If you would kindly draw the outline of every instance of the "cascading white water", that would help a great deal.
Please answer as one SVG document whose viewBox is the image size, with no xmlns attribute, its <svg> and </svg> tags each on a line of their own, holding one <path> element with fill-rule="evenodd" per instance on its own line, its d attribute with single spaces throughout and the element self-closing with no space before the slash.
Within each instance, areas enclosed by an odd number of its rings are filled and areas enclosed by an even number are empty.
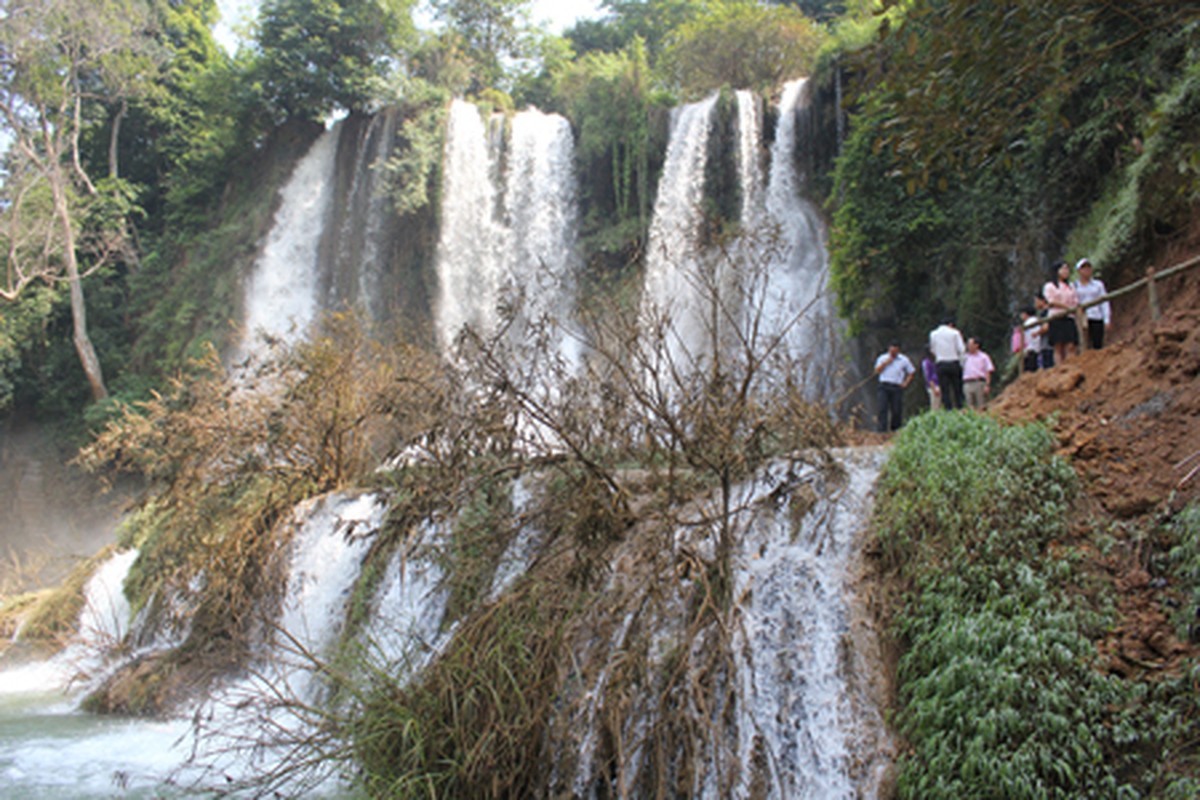
<svg viewBox="0 0 1200 800">
<path fill-rule="evenodd" d="M 270 641 L 244 679 L 229 684 L 201 704 L 192 717 L 206 722 L 195 733 L 194 755 L 173 775 L 175 782 L 209 786 L 219 777 L 232 783 L 251 782 L 279 771 L 296 753 L 296 744 L 307 740 L 319 726 L 328 688 L 321 678 L 322 667 L 329 662 L 345 624 L 352 592 L 362 572 L 363 563 L 387 509 L 377 494 L 334 494 L 300 505 L 293 513 L 295 530 L 290 544 L 291 556 L 283 602 Z M 290 779 L 300 781 L 307 792 L 326 794 L 338 791 L 325 776 L 302 770 Z"/>
<path fill-rule="evenodd" d="M 506 279 L 510 294 L 520 297 L 520 323 L 514 331 L 521 341 L 541 340 L 550 351 L 564 357 L 569 365 L 578 362 L 577 338 L 568 335 L 580 263 L 577 248 L 577 198 L 573 159 L 574 141 L 570 125 L 565 118 L 530 109 L 513 116 L 506 181 L 505 204 L 512 241 Z"/>
<path fill-rule="evenodd" d="M 84 601 L 76 627 L 77 633 L 65 648 L 52 659 L 5 672 L 0 680 L 0 694 L 45 693 L 66 692 L 72 684 L 86 685 L 97 677 L 112 660 L 112 653 L 124 640 L 130 621 L 130 607 L 122 589 L 125 578 L 138 553 L 135 549 L 115 554 L 99 566 L 84 588 Z"/>
<path fill-rule="evenodd" d="M 841 486 L 816 469 L 800 482 L 811 486 L 814 504 L 796 530 L 789 510 L 762 503 L 774 480 L 745 487 L 739 505 L 757 509 L 754 521 L 745 529 L 735 561 L 734 597 L 739 599 L 734 651 L 738 658 L 738 759 L 741 764 L 764 764 L 769 777 L 767 798 L 849 799 L 871 794 L 879 772 L 890 760 L 890 744 L 879 710 L 861 698 L 862 689 L 850 677 L 862 667 L 851 660 L 849 574 L 874 480 L 885 456 L 881 450 L 840 451 L 845 477 Z M 764 797 L 753 793 L 748 772 L 739 786 L 738 797 Z"/>
<path fill-rule="evenodd" d="M 302 337 L 316 317 L 319 306 L 317 295 L 320 239 L 332 202 L 339 125 L 335 125 L 320 136 L 300 161 L 280 192 L 280 204 L 265 245 L 246 282 L 242 337 L 235 361 L 260 353 L 259 338 L 264 335 L 290 344 Z"/>
<path fill-rule="evenodd" d="M 458 99 L 451 106 L 444 166 L 445 181 L 438 255 L 439 297 L 435 312 L 440 343 L 448 354 L 465 325 L 486 337 L 496 333 L 501 322 L 510 322 L 508 341 L 523 370 L 533 363 L 532 349 L 543 347 L 573 363 L 577 360 L 576 338 L 568 335 L 579 262 L 577 251 L 577 202 L 573 162 L 573 138 L 569 124 L 563 117 L 531 109 L 513 115 L 507 148 L 498 114 L 486 126 L 475 106 Z"/>
<path fill-rule="evenodd" d="M 804 79 L 787 83 L 782 94 L 768 173 L 764 176 L 760 161 L 762 129 L 757 99 L 751 92 L 737 91 L 737 166 L 741 196 L 741 240 L 720 248 L 707 248 L 701 243 L 702 207 L 709 134 L 716 98 L 677 108 L 651 226 L 643 296 L 645 316 L 668 315 L 671 322 L 667 353 L 679 370 L 693 371 L 729 338 L 726 326 L 738 326 L 741 341 L 753 341 L 757 349 L 779 339 L 788 364 L 799 364 L 805 374 L 796 376 L 813 400 L 831 397 L 835 381 L 837 357 L 832 310 L 827 284 L 827 254 L 824 225 L 815 207 L 803 197 L 796 167 L 796 116 L 805 85 Z"/>
<path fill-rule="evenodd" d="M 181 754 L 171 751 L 171 744 L 187 731 L 187 721 L 162 722 L 121 720 L 81 714 L 76 710 L 80 697 L 121 658 L 116 648 L 124 640 L 130 623 L 130 610 L 121 588 L 138 551 L 119 552 L 99 567 L 86 586 L 76 637 L 55 657 L 0 672 L 0 794 L 7 798 L 100 798 L 104 797 L 147 798 L 162 796 L 155 786 L 179 761 Z"/>
<path fill-rule="evenodd" d="M 441 649 L 453 634 L 453 626 L 443 629 L 442 623 L 449 596 L 443 586 L 444 572 L 435 559 L 411 552 L 409 548 L 401 548 L 392 558 L 373 604 L 372 622 L 366 633 L 371 652 L 391 675 L 412 676 L 421 670 Z M 420 548 L 426 548 L 436 544 L 443 537 L 443 531 L 431 521 L 427 521 L 420 527 Z"/>
<path fill-rule="evenodd" d="M 488 128 L 475 105 L 457 99 L 450 106 L 443 166 L 444 181 L 441 224 L 437 259 L 438 297 L 434 312 L 442 352 L 450 353 L 463 328 L 468 325 L 485 335 L 494 331 L 497 324 L 497 306 L 504 280 L 503 260 L 510 247 L 508 231 L 500 220 L 498 184 L 496 178 L 499 154 L 489 144 Z"/>
<path fill-rule="evenodd" d="M 296 509 L 288 582 L 272 640 L 245 679 L 231 683 L 171 721 L 115 721 L 76 712 L 80 692 L 95 681 L 68 696 L 61 690 L 83 665 L 98 676 L 98 666 L 114 666 L 114 644 L 126 632 L 130 614 L 119 588 L 137 552 L 123 553 L 102 567 L 88 586 L 79 628 L 102 641 L 82 639 L 51 660 L 0 673 L 0 776 L 12 797 L 101 798 L 119 790 L 122 797 L 188 796 L 192 789 L 219 784 L 229 786 L 276 769 L 315 728 L 325 688 L 313 658 L 328 658 L 344 627 L 351 591 L 361 575 L 363 560 L 382 522 L 385 509 L 375 494 L 325 496 Z"/>
<path fill-rule="evenodd" d="M 800 381 L 812 399 L 828 399 L 834 392 L 837 357 L 831 296 L 828 290 L 828 263 L 825 226 L 816 208 L 801 193 L 796 167 L 796 118 L 798 108 L 804 97 L 805 78 L 785 84 L 779 107 L 779 121 L 771 152 L 771 161 L 761 218 L 768 239 L 776 235 L 765 295 L 766 305 L 764 317 L 771 329 L 785 333 L 792 356 L 803 364 L 805 372 Z"/>
<path fill-rule="evenodd" d="M 717 98 L 715 94 L 704 100 L 675 109 L 672 116 L 671 133 L 650 227 L 642 301 L 643 317 L 648 325 L 665 316 L 670 322 L 666 356 L 684 373 L 691 372 L 710 351 L 712 280 L 703 258 L 704 253 L 699 241 L 703 220 L 702 203 L 709 133 Z"/>
<path fill-rule="evenodd" d="M 738 90 L 735 95 L 738 111 L 737 138 L 737 163 L 741 193 L 741 213 L 742 227 L 753 231 L 761 222 L 763 207 L 763 179 L 759 156 L 762 138 L 761 121 L 759 111 L 759 102 L 756 95 L 746 90 Z"/>
</svg>

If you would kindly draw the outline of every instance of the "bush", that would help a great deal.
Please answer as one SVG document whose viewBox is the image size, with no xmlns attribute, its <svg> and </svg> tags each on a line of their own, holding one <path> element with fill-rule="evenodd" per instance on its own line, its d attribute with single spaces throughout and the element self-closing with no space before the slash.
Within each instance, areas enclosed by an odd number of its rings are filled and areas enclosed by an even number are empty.
<svg viewBox="0 0 1200 800">
<path fill-rule="evenodd" d="M 964 413 L 937 413 L 915 418 L 903 431 L 881 478 L 875 517 L 885 556 L 911 588 L 893 623 L 907 650 L 899 661 L 899 728 L 912 747 L 899 764 L 898 795 L 902 798 L 1056 798 L 1138 796 L 1135 780 L 1139 762 L 1158 753 L 1158 743 L 1136 716 L 1147 712 L 1137 687 L 1097 671 L 1095 649 L 1085 634 L 1094 617 L 1072 600 L 1072 567 L 1068 559 L 1050 553 L 1048 544 L 1067 533 L 1066 518 L 1077 482 L 1069 466 L 1053 455 L 1054 437 L 1044 426 L 1004 427 L 987 417 Z"/>
</svg>

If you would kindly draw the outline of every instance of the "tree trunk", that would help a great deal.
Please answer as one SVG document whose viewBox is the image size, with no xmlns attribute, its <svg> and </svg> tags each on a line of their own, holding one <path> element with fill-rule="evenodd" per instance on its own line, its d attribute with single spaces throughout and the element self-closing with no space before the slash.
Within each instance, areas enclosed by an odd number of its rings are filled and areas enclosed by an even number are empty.
<svg viewBox="0 0 1200 800">
<path fill-rule="evenodd" d="M 69 287 L 73 327 L 73 342 L 82 367 L 91 388 L 93 400 L 98 401 L 108 397 L 100 363 L 87 330 L 86 306 L 75 248 L 74 233 L 65 189 L 60 180 L 52 178 L 55 211 L 63 231 L 63 254 L 66 276 Z"/>
<path fill-rule="evenodd" d="M 119 178 L 119 167 L 118 148 L 120 131 L 124 117 L 127 115 L 128 107 L 127 101 L 122 100 L 120 108 L 113 118 L 109 146 L 109 177 L 115 179 Z"/>
</svg>

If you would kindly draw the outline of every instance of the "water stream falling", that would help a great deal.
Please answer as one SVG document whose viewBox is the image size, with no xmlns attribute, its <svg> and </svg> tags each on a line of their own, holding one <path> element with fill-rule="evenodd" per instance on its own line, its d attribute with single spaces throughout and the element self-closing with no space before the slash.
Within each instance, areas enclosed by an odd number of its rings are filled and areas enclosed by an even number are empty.
<svg viewBox="0 0 1200 800">
<path fill-rule="evenodd" d="M 513 115 L 507 138 L 501 114 L 484 121 L 477 106 L 458 99 L 451 104 L 444 163 L 445 181 L 438 257 L 439 292 L 434 314 L 443 352 L 450 353 L 464 326 L 487 338 L 497 333 L 503 323 L 508 325 L 507 347 L 511 349 L 518 370 L 531 367 L 539 349 L 574 362 L 577 358 L 577 338 L 569 335 L 579 261 L 576 245 L 577 208 L 573 153 L 574 143 L 569 123 L 562 117 L 530 109 Z"/>
<path fill-rule="evenodd" d="M 813 400 L 833 397 L 837 385 L 838 341 L 831 295 L 828 290 L 828 255 L 824 222 L 814 205 L 803 196 L 796 166 L 796 122 L 798 109 L 805 100 L 806 79 L 786 83 L 780 100 L 779 121 L 771 151 L 769 174 L 765 194 L 763 220 L 770 230 L 778 232 L 778 246 L 772 248 L 773 262 L 769 271 L 767 319 L 776 330 L 786 330 L 789 347 L 806 368 L 801 382 Z"/>
<path fill-rule="evenodd" d="M 841 482 L 815 469 L 801 479 L 812 491 L 813 506 L 797 527 L 788 508 L 776 508 L 763 501 L 774 480 L 760 481 L 744 488 L 739 504 L 756 509 L 755 517 L 740 540 L 736 563 L 734 596 L 740 599 L 734 652 L 738 654 L 739 761 L 744 764 L 763 763 L 770 777 L 768 798 L 853 799 L 876 784 L 890 760 L 891 746 L 879 711 L 851 677 L 863 678 L 863 664 L 855 662 L 851 638 L 850 573 L 875 478 L 886 454 L 879 450 L 843 451 L 838 454 L 846 474 Z M 754 797 L 748 782 L 742 782 L 737 797 Z"/>
<path fill-rule="evenodd" d="M 170 753 L 170 744 L 187 731 L 187 722 L 116 719 L 78 713 L 77 706 L 81 695 L 122 660 L 117 647 L 123 640 L 130 624 L 129 607 L 120 588 L 138 552 L 128 551 L 115 554 L 98 568 L 84 589 L 85 602 L 78 621 L 79 634 L 62 651 L 47 661 L 38 661 L 0 671 L 0 792 L 6 799 L 83 798 L 123 797 L 147 798 L 160 796 L 154 787 L 179 762 L 179 753 Z"/>
<path fill-rule="evenodd" d="M 509 231 L 503 223 L 499 206 L 499 152 L 488 126 L 497 120 L 484 121 L 475 105 L 457 99 L 450 106 L 443 166 L 444 188 L 438 257 L 438 297 L 434 312 L 442 352 L 451 353 L 462 328 L 468 325 L 486 335 L 494 331 L 497 325 L 497 306 L 504 281 L 504 256 L 510 250 Z"/>
<path fill-rule="evenodd" d="M 712 349 L 711 305 L 713 277 L 700 242 L 703 220 L 702 204 L 708 141 L 717 98 L 715 94 L 704 100 L 684 106 L 673 111 L 670 138 L 652 217 L 646 261 L 642 307 L 647 323 L 664 318 L 670 320 L 670 333 L 665 343 L 668 362 L 686 374 L 698 369 Z"/>
<path fill-rule="evenodd" d="M 297 165 L 280 192 L 280 204 L 267 240 L 246 284 L 243 317 L 243 337 L 235 360 L 262 353 L 260 336 L 270 337 L 289 343 L 297 341 L 308 332 L 320 306 L 317 294 L 319 270 L 319 244 L 332 202 L 339 126 L 335 125 L 320 136 Z"/>
</svg>

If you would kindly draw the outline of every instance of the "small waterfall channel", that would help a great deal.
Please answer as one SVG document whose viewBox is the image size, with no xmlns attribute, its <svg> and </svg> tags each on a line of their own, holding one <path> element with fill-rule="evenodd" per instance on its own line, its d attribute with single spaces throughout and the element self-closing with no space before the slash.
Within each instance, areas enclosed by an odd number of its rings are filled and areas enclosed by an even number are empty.
<svg viewBox="0 0 1200 800">
<path fill-rule="evenodd" d="M 230 788 L 281 767 L 297 756 L 296 744 L 310 737 L 321 718 L 313 711 L 329 700 L 312 658 L 328 658 L 344 631 L 353 590 L 363 574 L 364 559 L 381 526 L 385 507 L 377 494 L 337 494 L 309 501 L 293 511 L 287 586 L 270 634 L 251 669 L 169 721 L 129 720 L 80 713 L 80 700 L 120 663 L 171 645 L 153 641 L 136 653 L 127 653 L 128 643 L 140 637 L 120 588 L 138 552 L 121 552 L 102 566 L 88 585 L 77 639 L 54 658 L 0 671 L 0 784 L 5 798 L 184 797 L 209 787 Z M 415 671 L 435 652 L 449 633 L 438 630 L 446 598 L 440 587 L 440 571 L 432 561 L 402 551 L 393 558 L 370 603 L 375 618 L 363 640 L 387 662 L 402 661 Z M 339 796 L 340 786 L 332 776 L 301 771 L 295 784 L 276 787 L 286 796 Z M 438 534 L 434 526 L 427 527 L 430 539 Z"/>
</svg>

